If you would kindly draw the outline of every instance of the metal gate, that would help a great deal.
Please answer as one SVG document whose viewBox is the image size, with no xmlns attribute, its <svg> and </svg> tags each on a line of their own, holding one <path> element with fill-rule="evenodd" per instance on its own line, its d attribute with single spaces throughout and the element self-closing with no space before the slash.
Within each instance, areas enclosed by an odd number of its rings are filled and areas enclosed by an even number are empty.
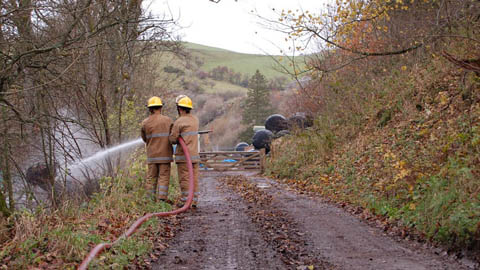
<svg viewBox="0 0 480 270">
<path fill-rule="evenodd" d="M 241 151 L 229 151 L 207 152 L 200 152 L 200 166 L 206 170 L 225 171 L 245 171 L 258 170 L 263 172 L 265 160 L 265 149 L 261 149 L 260 151 L 251 152 Z"/>
</svg>

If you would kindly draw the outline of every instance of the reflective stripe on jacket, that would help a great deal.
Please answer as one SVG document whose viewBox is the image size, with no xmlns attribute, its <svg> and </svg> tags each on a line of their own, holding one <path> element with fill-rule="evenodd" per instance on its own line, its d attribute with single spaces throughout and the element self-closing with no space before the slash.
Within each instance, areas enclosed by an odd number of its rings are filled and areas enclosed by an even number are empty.
<svg viewBox="0 0 480 270">
<path fill-rule="evenodd" d="M 141 136 L 146 145 L 147 159 L 147 163 L 169 163 L 173 161 L 172 155 L 173 153 L 172 146 L 168 139 L 173 122 L 172 119 L 167 116 L 165 116 L 158 112 L 152 114 L 142 122 Z"/>
<path fill-rule="evenodd" d="M 174 122 L 170 135 L 169 139 L 171 143 L 178 143 L 178 138 L 181 136 L 184 140 L 189 150 L 190 156 L 193 163 L 197 163 L 201 160 L 198 151 L 198 133 L 199 123 L 198 118 L 191 114 L 187 114 L 180 117 Z M 186 159 L 182 147 L 178 146 L 177 145 L 175 155 L 175 161 L 179 163 L 186 162 Z"/>
</svg>

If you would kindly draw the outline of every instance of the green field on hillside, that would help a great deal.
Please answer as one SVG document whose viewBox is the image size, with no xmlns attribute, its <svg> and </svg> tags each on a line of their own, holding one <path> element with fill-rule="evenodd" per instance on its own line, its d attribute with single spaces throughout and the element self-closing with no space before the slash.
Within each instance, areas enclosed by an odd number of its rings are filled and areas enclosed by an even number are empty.
<svg viewBox="0 0 480 270">
<path fill-rule="evenodd" d="M 284 76 L 288 77 L 289 76 L 279 71 L 280 69 L 276 63 L 276 61 L 280 61 L 286 65 L 289 64 L 281 61 L 282 57 L 280 56 L 274 56 L 239 53 L 222 49 L 191 43 L 184 43 L 185 47 L 196 56 L 204 60 L 204 64 L 201 68 L 205 71 L 209 71 L 218 66 L 226 66 L 236 72 L 239 72 L 245 74 L 253 75 L 257 69 L 268 79 L 279 76 Z"/>
<path fill-rule="evenodd" d="M 253 75 L 257 69 L 268 79 L 282 76 L 288 78 L 287 74 L 280 72 L 280 67 L 275 63 L 283 57 L 281 56 L 273 56 L 249 54 L 238 53 L 219 48 L 211 47 L 187 42 L 182 44 L 184 44 L 186 51 L 190 52 L 193 56 L 201 59 L 203 63 L 199 69 L 208 72 L 214 68 L 220 66 L 225 66 L 234 71 L 243 74 L 247 74 L 249 77 Z M 209 94 L 231 92 L 239 92 L 246 95 L 247 90 L 246 88 L 223 81 L 216 81 L 211 79 L 201 80 L 194 75 L 196 71 L 188 68 L 190 60 L 181 59 L 170 52 L 157 54 L 154 61 L 159 72 L 158 77 L 164 86 L 167 81 L 170 88 L 182 88 L 181 81 L 185 77 L 191 82 L 197 82 L 205 92 Z M 179 74 L 163 72 L 165 67 L 175 67 L 186 73 Z"/>
<path fill-rule="evenodd" d="M 209 88 L 205 89 L 207 93 L 217 93 L 234 92 L 238 92 L 244 94 L 246 94 L 248 89 L 241 86 L 235 85 L 228 82 L 220 81 L 214 81 L 215 85 L 211 88 Z"/>
</svg>

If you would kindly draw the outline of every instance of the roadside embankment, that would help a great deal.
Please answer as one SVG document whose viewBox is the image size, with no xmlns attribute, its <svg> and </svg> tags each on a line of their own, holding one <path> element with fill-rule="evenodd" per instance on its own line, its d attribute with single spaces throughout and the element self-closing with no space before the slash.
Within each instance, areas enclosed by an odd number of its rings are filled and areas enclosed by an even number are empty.
<svg viewBox="0 0 480 270">
<path fill-rule="evenodd" d="M 430 61 L 408 67 L 404 66 L 399 70 L 392 70 L 367 82 L 359 76 L 358 81 L 349 85 L 357 85 L 355 91 L 325 94 L 326 104 L 319 112 L 314 127 L 280 139 L 273 142 L 267 173 L 289 184 L 299 190 L 314 192 L 337 203 L 352 205 L 372 214 L 391 224 L 396 224 L 405 228 L 404 237 L 415 237 L 421 240 L 427 239 L 446 246 L 460 256 L 472 253 L 479 260 L 480 242 L 480 144 L 480 77 L 449 65 L 439 58 L 434 58 Z M 339 78 L 335 85 L 341 85 Z"/>
</svg>

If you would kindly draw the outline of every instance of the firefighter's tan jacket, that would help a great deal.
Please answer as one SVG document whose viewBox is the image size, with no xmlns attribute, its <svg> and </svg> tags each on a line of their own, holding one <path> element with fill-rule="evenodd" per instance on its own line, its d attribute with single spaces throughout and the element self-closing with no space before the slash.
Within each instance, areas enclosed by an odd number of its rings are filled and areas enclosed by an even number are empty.
<svg viewBox="0 0 480 270">
<path fill-rule="evenodd" d="M 142 140 L 146 143 L 147 161 L 148 164 L 157 163 L 169 163 L 173 161 L 172 155 L 173 153 L 172 146 L 169 141 L 169 136 L 171 128 L 173 124 L 172 119 L 167 116 L 162 115 L 160 112 L 156 112 L 152 114 L 142 122 L 141 134 Z"/>
<path fill-rule="evenodd" d="M 190 114 L 186 114 L 186 115 L 179 117 L 174 123 L 170 134 L 169 139 L 172 144 L 177 144 L 175 155 L 175 162 L 179 163 L 186 162 L 185 154 L 182 148 L 178 143 L 178 138 L 181 136 L 184 140 L 189 150 L 190 156 L 193 163 L 197 163 L 201 160 L 198 151 L 198 136 L 199 122 L 196 116 Z"/>
</svg>

